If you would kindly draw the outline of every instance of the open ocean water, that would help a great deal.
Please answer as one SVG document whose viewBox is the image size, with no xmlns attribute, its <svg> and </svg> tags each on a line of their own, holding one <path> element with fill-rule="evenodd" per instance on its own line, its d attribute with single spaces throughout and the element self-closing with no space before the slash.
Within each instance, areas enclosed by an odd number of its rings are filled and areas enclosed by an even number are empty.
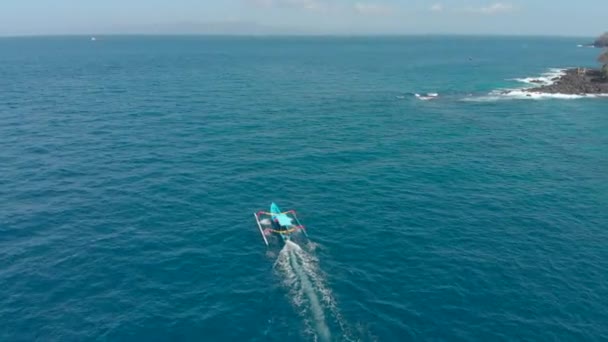
<svg viewBox="0 0 608 342">
<path fill-rule="evenodd" d="M 575 47 L 586 40 L 557 38 L 415 37 L 326 38 L 294 37 L 107 37 L 91 42 L 88 37 L 0 38 L 0 341 L 404 341 L 606 341 L 608 335 L 608 99 L 521 98 L 496 95 L 498 90 L 525 86 L 514 79 L 539 76 L 556 68 L 593 64 L 600 50 Z M 303 246 L 265 246 L 251 213 L 267 209 L 273 200 L 284 209 L 296 209 L 311 238 Z M 439 92 L 433 101 L 419 101 L 413 93 Z"/>
</svg>

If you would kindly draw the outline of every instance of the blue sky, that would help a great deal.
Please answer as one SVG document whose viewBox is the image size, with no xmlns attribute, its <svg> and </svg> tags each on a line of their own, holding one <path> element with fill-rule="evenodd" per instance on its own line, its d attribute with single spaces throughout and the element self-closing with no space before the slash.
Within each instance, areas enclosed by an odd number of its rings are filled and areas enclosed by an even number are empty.
<svg viewBox="0 0 608 342">
<path fill-rule="evenodd" d="M 608 30 L 608 0 L 583 0 L 577 1 L 555 0 L 441 0 L 433 1 L 409 0 L 171 0 L 0 0 L 0 35 L 61 34 L 124 33 L 287 33 L 342 34 L 501 34 L 595 36 Z"/>
</svg>

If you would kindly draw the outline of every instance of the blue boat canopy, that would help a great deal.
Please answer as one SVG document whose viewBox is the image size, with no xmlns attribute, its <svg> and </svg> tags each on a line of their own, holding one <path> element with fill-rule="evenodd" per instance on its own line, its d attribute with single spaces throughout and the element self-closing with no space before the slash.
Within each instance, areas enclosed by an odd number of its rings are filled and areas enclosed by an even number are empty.
<svg viewBox="0 0 608 342">
<path fill-rule="evenodd" d="M 273 214 L 272 217 L 273 220 L 277 219 L 280 225 L 283 226 L 290 226 L 294 223 L 293 222 L 292 218 L 291 218 L 285 214 L 281 213 L 280 208 L 273 202 L 271 205 L 270 209 L 270 213 Z"/>
</svg>

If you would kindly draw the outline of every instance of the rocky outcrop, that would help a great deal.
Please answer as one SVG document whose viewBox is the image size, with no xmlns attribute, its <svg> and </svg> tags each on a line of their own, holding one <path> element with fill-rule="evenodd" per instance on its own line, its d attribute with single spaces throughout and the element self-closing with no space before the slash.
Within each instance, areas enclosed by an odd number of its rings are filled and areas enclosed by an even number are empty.
<svg viewBox="0 0 608 342">
<path fill-rule="evenodd" d="M 604 47 L 608 47 L 608 32 L 606 32 L 594 41 L 593 46 L 596 47 L 600 48 Z"/>
<path fill-rule="evenodd" d="M 579 68 L 566 70 L 563 76 L 554 79 L 554 83 L 547 85 L 526 89 L 526 92 L 560 94 L 584 95 L 595 94 L 608 94 L 608 80 L 604 78 L 600 71 L 595 69 L 588 69 Z"/>
</svg>

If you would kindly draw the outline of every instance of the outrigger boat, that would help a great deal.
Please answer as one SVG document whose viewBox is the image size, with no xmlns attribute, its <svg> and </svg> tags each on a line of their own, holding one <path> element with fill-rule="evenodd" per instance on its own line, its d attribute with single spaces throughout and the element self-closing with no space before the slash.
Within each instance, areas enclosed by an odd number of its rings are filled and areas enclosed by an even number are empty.
<svg viewBox="0 0 608 342">
<path fill-rule="evenodd" d="M 260 211 L 254 214 L 258 227 L 266 245 L 270 245 L 267 238 L 273 235 L 280 235 L 283 241 L 290 240 L 294 234 L 302 232 L 307 237 L 305 228 L 299 221 L 294 210 L 282 212 L 276 203 L 273 202 L 270 207 L 270 212 Z"/>
</svg>

